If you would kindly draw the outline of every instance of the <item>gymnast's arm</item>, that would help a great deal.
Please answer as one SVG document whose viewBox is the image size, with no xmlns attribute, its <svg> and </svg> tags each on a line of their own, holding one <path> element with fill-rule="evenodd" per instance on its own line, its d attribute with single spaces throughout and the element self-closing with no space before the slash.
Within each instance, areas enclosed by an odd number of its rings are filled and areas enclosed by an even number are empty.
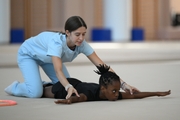
<svg viewBox="0 0 180 120">
<path fill-rule="evenodd" d="M 171 94 L 171 93 L 170 89 L 169 91 L 159 92 L 139 92 L 132 94 L 121 92 L 122 96 L 122 99 L 139 99 L 148 97 L 159 96 L 165 96 Z"/>
<path fill-rule="evenodd" d="M 80 102 L 84 102 L 87 101 L 87 96 L 84 94 L 82 93 L 78 95 L 81 97 L 73 96 L 69 97 L 71 98 L 59 100 L 55 101 L 56 104 L 68 104 Z"/>
</svg>

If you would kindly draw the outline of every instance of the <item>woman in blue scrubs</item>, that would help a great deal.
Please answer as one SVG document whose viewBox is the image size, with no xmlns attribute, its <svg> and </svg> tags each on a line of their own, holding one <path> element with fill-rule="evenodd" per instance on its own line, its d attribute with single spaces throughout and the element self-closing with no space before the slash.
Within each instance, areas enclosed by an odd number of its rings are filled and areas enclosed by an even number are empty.
<svg viewBox="0 0 180 120">
<path fill-rule="evenodd" d="M 20 47 L 18 51 L 18 59 L 17 57 L 18 65 L 24 78 L 24 82 L 21 83 L 17 81 L 15 81 L 5 89 L 5 92 L 11 95 L 18 96 L 22 96 L 32 98 L 38 98 L 42 96 L 43 92 L 43 83 L 40 75 L 39 66 L 41 67 L 52 82 L 54 84 L 59 81 L 65 88 L 68 93 L 66 98 L 69 98 L 74 92 L 78 97 L 79 95 L 76 90 L 67 80 L 70 76 L 64 64 L 63 63 L 72 61 L 81 53 L 87 56 L 92 63 L 96 66 L 100 65 L 105 63 L 97 56 L 95 52 L 92 48 L 85 40 L 85 36 L 87 27 L 86 24 L 82 18 L 78 16 L 72 16 L 66 21 L 65 26 L 65 33 L 58 32 L 54 32 L 46 31 L 39 34 L 24 41 L 24 42 Z M 134 90 L 136 93 L 138 90 L 134 87 L 127 84 L 122 80 L 121 81 L 123 90 L 128 91 L 132 94 Z M 113 71 L 112 69 L 109 70 Z"/>
</svg>

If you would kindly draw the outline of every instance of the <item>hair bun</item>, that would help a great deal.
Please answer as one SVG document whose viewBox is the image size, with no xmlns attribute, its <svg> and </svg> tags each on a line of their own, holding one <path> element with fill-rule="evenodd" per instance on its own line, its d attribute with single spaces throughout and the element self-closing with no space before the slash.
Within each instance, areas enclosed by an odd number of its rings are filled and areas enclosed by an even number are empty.
<svg viewBox="0 0 180 120">
<path fill-rule="evenodd" d="M 110 66 L 108 66 L 105 64 L 99 64 L 99 66 L 96 66 L 98 70 L 94 70 L 94 72 L 95 72 L 100 75 L 101 75 L 108 72 L 110 68 Z"/>
</svg>

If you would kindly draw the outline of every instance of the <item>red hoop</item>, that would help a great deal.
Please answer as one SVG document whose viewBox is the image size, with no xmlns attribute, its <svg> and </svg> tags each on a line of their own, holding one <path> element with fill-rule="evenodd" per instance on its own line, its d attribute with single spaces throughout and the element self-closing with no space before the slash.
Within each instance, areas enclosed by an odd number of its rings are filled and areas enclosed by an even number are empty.
<svg viewBox="0 0 180 120">
<path fill-rule="evenodd" d="M 0 100 L 0 106 L 12 106 L 17 104 L 17 102 L 12 100 Z"/>
</svg>

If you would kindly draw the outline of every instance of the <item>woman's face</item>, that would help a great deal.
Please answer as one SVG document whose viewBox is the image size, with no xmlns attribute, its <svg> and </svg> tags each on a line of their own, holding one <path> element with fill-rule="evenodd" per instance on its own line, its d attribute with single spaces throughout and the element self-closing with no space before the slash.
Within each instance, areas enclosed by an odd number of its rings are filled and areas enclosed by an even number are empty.
<svg viewBox="0 0 180 120">
<path fill-rule="evenodd" d="M 86 28 L 82 26 L 83 27 L 81 27 L 76 30 L 71 32 L 71 34 L 67 29 L 66 32 L 68 44 L 69 47 L 76 46 L 80 46 L 85 38 L 86 30 Z"/>
</svg>

